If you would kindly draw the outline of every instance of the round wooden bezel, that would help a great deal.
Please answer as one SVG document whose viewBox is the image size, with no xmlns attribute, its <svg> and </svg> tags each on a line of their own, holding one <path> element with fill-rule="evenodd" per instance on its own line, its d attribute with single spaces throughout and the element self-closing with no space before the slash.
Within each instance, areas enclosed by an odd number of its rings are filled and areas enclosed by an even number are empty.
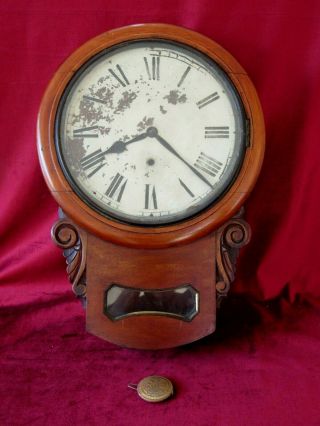
<svg viewBox="0 0 320 426">
<path fill-rule="evenodd" d="M 57 202 L 69 218 L 82 228 L 101 238 L 121 245 L 145 248 L 162 248 L 189 242 L 213 231 L 238 211 L 250 193 L 257 179 L 262 163 L 264 152 L 265 135 L 263 115 L 258 97 L 254 87 L 246 73 L 236 60 L 225 50 L 215 42 L 200 34 L 184 28 L 165 24 L 141 24 L 121 28 L 109 31 L 90 40 L 75 51 L 60 67 L 51 81 L 42 100 L 38 118 L 38 151 L 42 170 L 48 186 Z M 122 223 L 103 216 L 85 204 L 73 190 L 67 181 L 60 166 L 55 148 L 54 133 L 55 119 L 59 102 L 64 90 L 76 71 L 93 56 L 107 48 L 126 41 L 148 38 L 170 40 L 182 43 L 198 50 L 214 60 L 226 72 L 236 88 L 242 101 L 248 121 L 250 136 L 242 165 L 236 179 L 224 195 L 210 207 L 196 216 L 177 223 L 155 227 L 147 227 Z"/>
</svg>

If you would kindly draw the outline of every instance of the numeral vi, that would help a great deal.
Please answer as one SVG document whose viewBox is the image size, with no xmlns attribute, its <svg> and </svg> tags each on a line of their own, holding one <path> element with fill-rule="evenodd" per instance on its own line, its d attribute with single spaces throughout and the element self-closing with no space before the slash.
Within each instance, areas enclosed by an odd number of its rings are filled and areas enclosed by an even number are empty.
<svg viewBox="0 0 320 426">
<path fill-rule="evenodd" d="M 155 186 L 154 185 L 146 184 L 145 187 L 145 209 L 158 209 L 157 202 Z"/>
</svg>

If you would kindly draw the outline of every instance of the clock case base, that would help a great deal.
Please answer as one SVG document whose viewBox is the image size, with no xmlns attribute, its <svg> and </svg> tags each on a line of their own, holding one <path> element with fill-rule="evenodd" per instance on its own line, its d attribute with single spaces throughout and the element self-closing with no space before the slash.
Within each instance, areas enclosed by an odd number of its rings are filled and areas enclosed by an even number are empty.
<svg viewBox="0 0 320 426">
<path fill-rule="evenodd" d="M 163 349 L 190 343 L 214 332 L 216 321 L 216 308 L 227 295 L 235 275 L 236 261 L 240 248 L 250 241 L 250 227 L 243 219 L 243 208 L 238 214 L 226 222 L 214 232 L 189 244 L 175 246 L 162 249 L 146 249 L 121 246 L 101 239 L 83 230 L 59 211 L 59 220 L 52 226 L 52 239 L 63 251 L 67 265 L 67 273 L 75 294 L 82 299 L 86 308 L 86 327 L 87 331 L 103 339 L 125 347 L 141 349 Z M 130 315 L 114 320 L 105 313 L 106 291 L 115 285 L 137 290 L 154 292 L 158 290 L 173 289 L 188 285 L 198 293 L 198 307 L 196 315 L 189 321 L 163 314 L 146 313 Z"/>
</svg>

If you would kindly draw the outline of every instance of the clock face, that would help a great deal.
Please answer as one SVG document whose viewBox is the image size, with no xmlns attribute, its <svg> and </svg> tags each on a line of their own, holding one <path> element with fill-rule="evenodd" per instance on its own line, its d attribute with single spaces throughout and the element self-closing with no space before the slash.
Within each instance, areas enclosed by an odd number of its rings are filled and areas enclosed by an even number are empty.
<svg viewBox="0 0 320 426">
<path fill-rule="evenodd" d="M 237 175 L 243 159 L 245 148 L 245 117 L 240 99 L 228 76 L 213 60 L 192 48 L 178 43 L 161 40 L 140 40 L 121 44 L 105 50 L 94 57 L 75 73 L 60 102 L 56 120 L 56 147 L 60 164 L 69 183 L 81 199 L 93 209 L 106 216 L 129 223 L 144 225 L 162 225 L 186 219 L 198 213 L 216 201 L 226 192 Z"/>
</svg>

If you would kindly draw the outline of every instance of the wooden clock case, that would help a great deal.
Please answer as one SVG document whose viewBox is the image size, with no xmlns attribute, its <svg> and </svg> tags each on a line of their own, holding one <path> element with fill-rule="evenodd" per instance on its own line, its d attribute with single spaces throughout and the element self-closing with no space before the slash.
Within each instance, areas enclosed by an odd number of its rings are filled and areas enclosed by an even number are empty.
<svg viewBox="0 0 320 426">
<path fill-rule="evenodd" d="M 206 37 L 186 29 L 166 24 L 141 24 L 109 31 L 87 42 L 72 54 L 57 71 L 47 89 L 40 108 L 38 120 L 38 149 L 41 167 L 47 184 L 63 213 L 52 229 L 52 238 L 64 251 L 67 261 L 67 271 L 75 293 L 86 300 L 86 326 L 88 331 L 102 338 L 123 346 L 145 349 L 156 349 L 172 347 L 191 342 L 212 333 L 215 329 L 216 305 L 227 293 L 234 278 L 235 264 L 239 248 L 250 240 L 250 227 L 241 217 L 241 208 L 251 191 L 259 174 L 263 158 L 265 137 L 263 115 L 255 89 L 246 73 L 234 58 L 220 46 Z M 120 222 L 100 214 L 85 204 L 73 190 L 65 178 L 57 157 L 54 136 L 55 119 L 59 102 L 64 90 L 76 71 L 94 55 L 107 48 L 126 41 L 139 39 L 163 39 L 176 41 L 195 48 L 214 60 L 226 72 L 240 95 L 247 119 L 247 146 L 242 165 L 234 182 L 218 201 L 196 216 L 174 224 L 156 227 L 144 227 Z M 190 285 L 199 293 L 199 307 L 197 315 L 189 322 L 166 315 L 143 314 L 130 315 L 118 320 L 111 320 L 104 312 L 104 298 L 106 290 L 115 284 L 143 290 L 162 290 L 175 288 L 184 285 Z"/>
</svg>

